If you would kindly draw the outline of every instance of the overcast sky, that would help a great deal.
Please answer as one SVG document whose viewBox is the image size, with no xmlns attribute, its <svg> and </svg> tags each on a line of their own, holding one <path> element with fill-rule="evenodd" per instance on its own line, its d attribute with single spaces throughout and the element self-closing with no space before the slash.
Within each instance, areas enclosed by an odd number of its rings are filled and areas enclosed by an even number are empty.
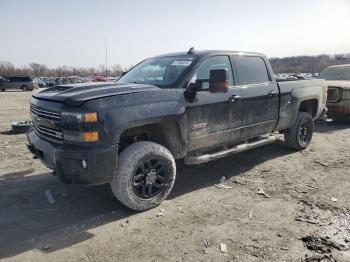
<svg viewBox="0 0 350 262">
<path fill-rule="evenodd" d="M 284 56 L 344 53 L 350 53 L 350 0 L 246 0 L 242 1 L 228 0 L 129 0 L 119 1 L 97 0 L 93 1 L 85 0 L 0 0 L 0 61 L 9 61 L 20 67 L 34 61 L 53 67 L 61 65 L 89 67 L 105 63 L 105 39 L 107 39 L 109 65 L 118 64 L 129 66 L 147 57 L 169 52 L 188 50 L 192 45 L 197 49 L 221 49 L 263 52 L 270 57 L 280 57 Z"/>
</svg>

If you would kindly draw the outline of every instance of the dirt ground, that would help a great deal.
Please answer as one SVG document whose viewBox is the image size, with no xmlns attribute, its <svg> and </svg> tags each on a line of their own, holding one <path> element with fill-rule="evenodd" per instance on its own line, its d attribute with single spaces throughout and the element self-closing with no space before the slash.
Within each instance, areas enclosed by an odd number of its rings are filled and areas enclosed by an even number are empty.
<svg viewBox="0 0 350 262">
<path fill-rule="evenodd" d="M 158 208 L 141 213 L 130 211 L 113 198 L 109 185 L 95 186 L 64 185 L 57 178 L 27 151 L 25 134 L 15 135 L 8 132 L 12 121 L 29 119 L 30 92 L 0 92 L 0 259 L 4 261 L 350 261 L 350 126 L 324 122 L 317 123 L 313 141 L 308 150 L 297 152 L 287 149 L 279 142 L 199 166 L 187 167 L 178 162 L 177 182 L 169 198 Z M 57 203 L 49 204 L 45 196 L 45 190 L 50 190 Z M 220 243 L 226 244 L 227 252 L 220 252 Z M 218 186 L 223 175 L 227 180 Z"/>
</svg>

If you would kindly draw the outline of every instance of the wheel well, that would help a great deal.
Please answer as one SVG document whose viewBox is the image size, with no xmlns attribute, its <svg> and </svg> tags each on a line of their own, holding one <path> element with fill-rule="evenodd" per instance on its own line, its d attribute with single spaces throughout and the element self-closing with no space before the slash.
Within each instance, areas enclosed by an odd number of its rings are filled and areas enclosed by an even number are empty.
<svg viewBox="0 0 350 262">
<path fill-rule="evenodd" d="M 161 145 L 167 148 L 173 155 L 175 159 L 184 157 L 184 149 L 179 130 L 179 126 L 174 122 L 163 122 L 165 123 L 160 123 L 144 125 L 131 128 L 124 131 L 120 136 L 119 149 L 121 151 L 131 144 L 141 141 L 151 141 Z"/>
<path fill-rule="evenodd" d="M 307 100 L 302 102 L 299 107 L 299 111 L 306 112 L 310 114 L 313 118 L 315 118 L 317 113 L 318 103 L 317 99 L 310 99 L 312 100 Z"/>
</svg>

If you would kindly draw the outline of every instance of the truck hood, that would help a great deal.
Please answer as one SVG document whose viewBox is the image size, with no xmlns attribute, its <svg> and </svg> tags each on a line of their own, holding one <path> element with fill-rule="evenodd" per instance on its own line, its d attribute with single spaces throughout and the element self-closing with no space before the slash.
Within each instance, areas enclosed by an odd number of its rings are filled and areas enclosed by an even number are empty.
<svg viewBox="0 0 350 262">
<path fill-rule="evenodd" d="M 326 81 L 329 88 L 330 87 L 336 87 L 343 88 L 345 90 L 350 90 L 350 80 L 348 81 Z"/>
<path fill-rule="evenodd" d="M 51 88 L 46 89 L 40 92 L 33 94 L 34 98 L 46 100 L 62 102 L 70 106 L 78 106 L 87 101 L 93 99 L 111 96 L 135 93 L 152 91 L 159 90 L 157 86 L 142 84 L 126 83 L 124 84 L 112 82 L 113 83 L 103 82 L 98 83 L 85 83 L 65 85 L 56 86 Z"/>
</svg>

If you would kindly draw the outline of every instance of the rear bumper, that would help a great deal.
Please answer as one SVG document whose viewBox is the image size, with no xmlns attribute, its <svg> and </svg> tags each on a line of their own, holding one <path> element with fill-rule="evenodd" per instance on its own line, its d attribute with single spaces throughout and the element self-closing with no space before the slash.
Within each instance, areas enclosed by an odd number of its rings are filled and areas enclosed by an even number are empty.
<svg viewBox="0 0 350 262">
<path fill-rule="evenodd" d="M 110 182 L 113 180 L 116 167 L 118 149 L 118 145 L 99 147 L 65 147 L 51 143 L 38 137 L 34 130 L 30 130 L 27 134 L 28 145 L 27 146 L 30 151 L 35 155 L 49 168 L 55 171 L 56 175 L 64 179 L 71 179 L 74 183 L 91 184 L 101 184 Z"/>
</svg>

